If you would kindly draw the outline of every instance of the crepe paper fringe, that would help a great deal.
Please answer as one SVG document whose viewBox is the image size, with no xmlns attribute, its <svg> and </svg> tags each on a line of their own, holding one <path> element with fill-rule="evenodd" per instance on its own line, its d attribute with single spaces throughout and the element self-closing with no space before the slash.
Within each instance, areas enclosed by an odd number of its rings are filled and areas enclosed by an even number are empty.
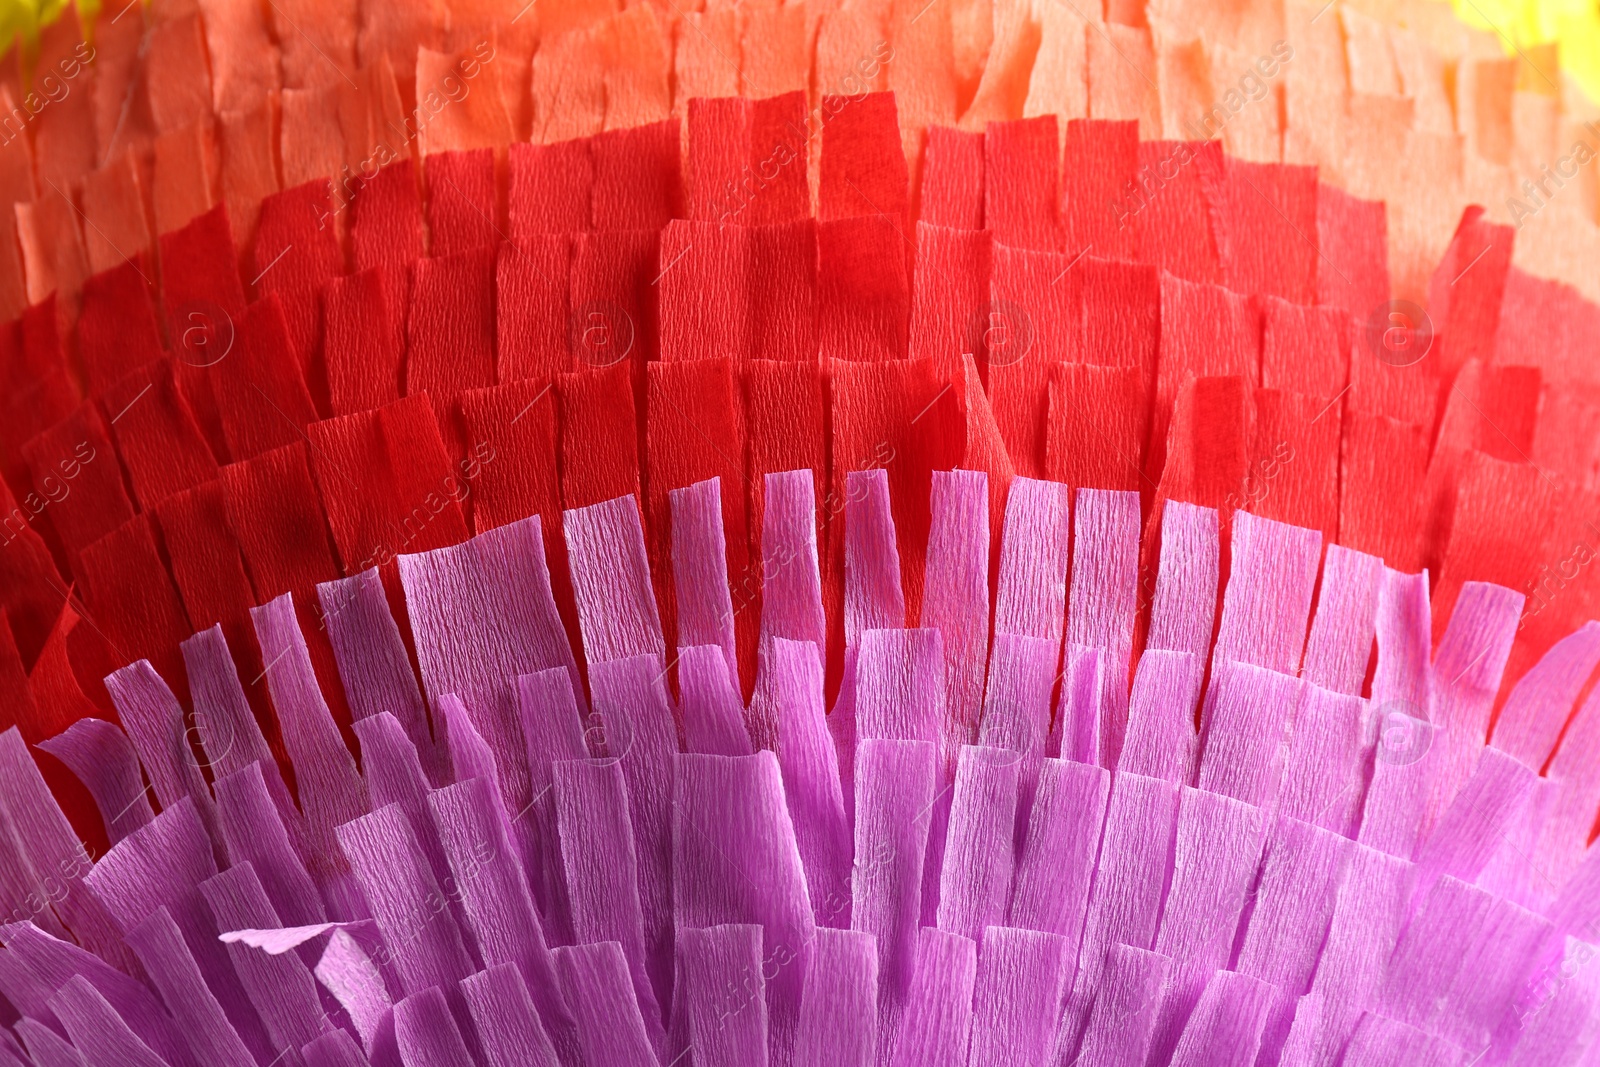
<svg viewBox="0 0 1600 1067">
<path fill-rule="evenodd" d="M 807 470 L 768 475 L 767 552 L 791 557 L 767 573 L 756 696 L 739 695 L 715 479 L 674 494 L 678 631 L 685 644 L 667 658 L 632 496 L 566 512 L 564 534 L 582 626 L 581 661 L 557 621 L 537 517 L 434 551 L 400 556 L 398 573 L 427 703 L 389 682 L 389 708 L 360 691 L 391 677 L 397 627 L 372 571 L 322 587 L 324 601 L 366 605 L 339 612 L 335 648 L 360 747 L 359 762 L 339 740 L 287 594 L 254 611 L 300 799 L 293 800 L 247 709 L 220 630 L 199 632 L 183 646 L 200 734 L 197 758 L 172 694 L 143 661 L 106 679 L 127 729 L 86 718 L 52 741 L 98 799 L 115 846 L 91 864 L 13 729 L 0 735 L 8 880 L 51 895 L 0 928 L 0 992 L 10 1012 L 0 1057 L 41 1067 L 269 1067 L 513 1067 L 1064 1065 L 1580 1065 L 1599 1055 L 1600 855 L 1588 843 L 1600 794 L 1592 751 L 1600 698 L 1568 715 L 1600 653 L 1593 627 L 1560 642 L 1512 691 L 1492 738 L 1484 735 L 1521 597 L 1469 583 L 1433 650 L 1426 584 L 1336 547 L 1319 566 L 1320 534 L 1237 512 L 1218 615 L 1216 513 L 1171 502 L 1147 643 L 1133 656 L 1137 498 L 1017 478 L 1007 504 L 993 608 L 955 592 L 989 570 L 985 475 L 936 472 L 927 626 L 907 629 L 889 487 L 880 472 L 861 472 L 846 518 L 846 685 L 825 716 L 813 487 Z M 989 646 L 977 687 L 967 657 Z"/>
<path fill-rule="evenodd" d="M 946 509 L 976 505 L 929 492 L 929 471 L 963 465 L 989 472 L 990 535 L 1001 531 L 1013 473 L 1099 489 L 1040 559 L 1084 607 L 1068 617 L 1005 594 L 1006 663 L 1066 618 L 1066 734 L 1045 738 L 1047 756 L 1127 743 L 1131 705 L 1103 682 L 1135 645 L 1199 653 L 1213 637 L 1201 606 L 1224 572 L 1157 570 L 1156 500 L 1211 504 L 1223 539 L 1241 502 L 1417 572 L 1427 564 L 1445 609 L 1469 577 L 1530 591 L 1508 674 L 1514 679 L 1594 609 L 1586 510 L 1590 457 L 1549 451 L 1567 428 L 1587 425 L 1588 305 L 1501 262 L 1515 234 L 1468 210 L 1441 264 L 1437 357 L 1418 367 L 1386 366 L 1372 350 L 1367 295 L 1268 285 L 1310 264 L 1322 282 L 1353 273 L 1387 294 L 1383 204 L 1354 201 L 1301 168 L 1248 165 L 1206 147 L 1207 182 L 1187 173 L 1136 246 L 1080 243 L 1085 183 L 1128 170 L 1140 158 L 1134 123 L 1043 116 L 930 135 L 930 162 L 913 186 L 895 144 L 915 131 L 912 99 L 884 91 L 847 96 L 816 139 L 818 219 L 803 181 L 742 223 L 707 219 L 704 175 L 808 120 L 804 95 L 697 102 L 690 115 L 556 145 L 513 145 L 503 197 L 510 215 L 559 214 L 464 249 L 441 218 L 429 258 L 414 161 L 394 161 L 359 190 L 350 263 L 316 209 L 336 206 L 315 179 L 268 197 L 253 241 L 231 200 L 162 235 L 160 267 L 130 261 L 91 276 L 74 340 L 65 293 L 37 303 L 0 333 L 0 364 L 18 399 L 0 428 L 10 515 L 0 594 L 16 655 L 0 655 L 30 745 L 110 702 L 100 678 L 123 663 L 145 658 L 186 706 L 186 660 L 218 651 L 183 639 L 219 622 L 246 694 L 219 709 L 218 733 L 247 706 L 262 724 L 237 750 L 287 761 L 313 739 L 272 721 L 268 705 L 297 699 L 259 685 L 289 646 L 255 640 L 251 607 L 292 591 L 310 666 L 340 729 L 380 707 L 399 719 L 431 784 L 446 753 L 422 734 L 424 702 L 453 687 L 471 711 L 475 663 L 426 662 L 419 687 L 400 630 L 355 624 L 399 592 L 390 562 L 537 514 L 553 578 L 532 614 L 495 625 L 535 638 L 529 667 L 549 668 L 559 621 L 571 648 L 594 636 L 602 659 L 688 642 L 721 647 L 747 700 L 754 694 L 760 569 L 793 549 L 752 550 L 767 504 L 759 478 L 772 467 L 810 467 L 821 510 L 821 604 L 797 604 L 784 636 L 817 641 L 842 619 L 848 635 L 902 610 L 943 635 L 949 706 L 981 710 L 980 572 Z M 834 521 L 847 508 L 874 508 L 893 520 L 903 582 L 848 601 Z M 566 560 L 561 510 L 597 507 L 629 491 L 641 501 L 644 557 Z M 609 633 L 581 626 L 572 581 L 617 582 L 619 595 L 656 600 L 660 635 L 636 612 Z M 429 214 L 471 176 L 494 181 L 489 148 L 433 153 L 421 165 Z M 1316 632 L 1310 677 L 1346 692 L 1365 668 L 1358 631 Z M 1238 200 L 1251 186 L 1282 191 L 1306 226 L 1267 230 Z M 1135 488 L 1145 540 L 1087 569 L 1072 560 L 1132 521 Z M 48 761 L 46 774 L 74 821 L 88 824 L 95 791 Z M 337 653 L 360 639 L 383 645 L 346 697 Z M 1308 609 L 1309 540 L 1300 536 L 1301 559 L 1272 610 Z M 890 240 L 879 212 L 843 218 L 854 182 L 908 224 Z M 619 184 L 663 201 L 621 229 Z M 831 698 L 855 642 L 829 641 L 823 679 Z M 706 531 L 714 501 L 691 485 L 721 477 L 722 554 Z M 857 500 L 847 472 L 885 465 L 887 485 Z M 720 590 L 679 612 L 673 541 L 684 544 L 684 591 Z M 1356 601 L 1375 594 L 1371 568 L 1328 583 Z M 279 264 L 247 286 L 233 254 L 236 237 L 253 265 Z M 1229 655 L 1258 643 L 1248 626 L 1221 635 Z M 181 768 L 163 768 L 161 790 L 193 792 Z M 228 350 L 223 364 L 188 347 L 195 335 Z M 519 800 L 523 770 L 516 758 L 498 770 Z M 1460 715 L 1489 712 L 1481 693 L 1464 695 Z M 1270 668 L 1283 648 L 1237 653 Z M 1360 256 L 1343 247 L 1346 228 L 1363 234 Z M 751 739 L 773 742 L 758 709 Z M 971 210 L 950 220 L 941 196 Z M 349 580 L 373 564 L 388 576 Z M 868 261 L 892 278 L 861 278 Z"/>
<path fill-rule="evenodd" d="M 23 257 L 0 256 L 27 300 L 0 339 L 0 361 L 17 397 L 0 426 L 16 519 L 41 521 L 49 547 L 27 535 L 6 560 L 8 618 L 28 670 L 55 626 L 61 589 L 81 590 L 98 627 L 170 676 L 179 639 L 220 618 L 241 656 L 244 603 L 293 589 L 305 614 L 314 583 L 540 511 L 555 551 L 557 512 L 644 488 L 647 547 L 663 606 L 675 595 L 665 563 L 672 492 L 711 473 L 810 463 L 822 477 L 830 443 L 849 465 L 881 437 L 847 417 L 825 443 L 821 404 L 861 413 L 907 382 L 944 388 L 966 417 L 962 461 L 990 470 L 995 501 L 1008 471 L 1111 489 L 1164 479 L 1169 430 L 1192 441 L 1218 418 L 1238 430 L 1220 487 L 1176 468 L 1169 496 L 1248 501 L 1414 571 L 1427 562 L 1448 606 L 1461 579 L 1489 577 L 1531 594 L 1522 651 L 1536 654 L 1582 621 L 1593 600 L 1585 509 L 1545 498 L 1592 487 L 1588 426 L 1594 309 L 1572 291 L 1523 271 L 1545 225 L 1583 197 L 1573 189 L 1532 227 L 1514 230 L 1444 196 L 1464 153 L 1421 165 L 1375 134 L 1384 166 L 1350 165 L 1397 209 L 1336 190 L 1346 125 L 1393 131 L 1366 111 L 1412 97 L 1401 137 L 1412 154 L 1460 134 L 1469 159 L 1514 146 L 1517 165 L 1557 159 L 1562 98 L 1513 108 L 1515 61 L 1465 57 L 1459 87 L 1477 103 L 1453 108 L 1429 47 L 1346 8 L 1292 12 L 1295 57 L 1252 112 L 1272 129 L 1227 125 L 1228 153 L 1183 139 L 1237 45 L 1200 4 L 1111 5 L 1088 25 L 999 4 L 1000 44 L 983 58 L 982 12 L 954 33 L 941 4 L 925 20 L 834 12 L 790 36 L 798 5 L 754 18 L 716 5 L 680 26 L 655 7 L 570 11 L 559 2 L 518 15 L 448 6 L 336 5 L 295 33 L 268 12 L 215 4 L 101 12 L 98 66 L 20 140 L 4 184 L 39 196 L 19 206 Z M 1353 366 L 1346 410 L 1323 411 L 1345 395 L 1346 310 L 1366 329 L 1391 292 L 1432 293 L 1438 346 L 1424 367 Z M 363 137 L 407 127 L 398 86 L 451 70 L 454 48 L 490 38 L 501 52 L 397 159 L 373 170 Z M 501 459 L 470 452 L 473 492 L 392 541 L 409 513 L 335 491 L 380 430 L 406 442 L 401 469 L 371 472 L 372 496 L 418 506 L 467 454 L 462 432 L 506 445 Z M 749 363 L 904 355 L 938 361 L 931 380 L 912 370 L 885 386 L 858 368 L 807 370 Z M 1017 366 L 986 350 L 989 324 L 1025 309 L 1037 352 L 1068 367 Z M 900 49 L 856 90 L 821 74 L 871 29 Z M 671 407 L 693 398 L 740 444 L 719 456 L 674 438 Z M 764 164 L 773 136 L 803 135 L 793 160 L 724 219 L 726 186 Z M 922 524 L 900 514 L 909 607 L 918 610 Z M 192 326 L 230 352 L 227 368 L 193 366 L 180 343 Z M 1179 150 L 1187 163 L 1138 208 L 1119 199 Z M 560 75 L 613 31 L 623 37 L 565 98 Z M 1507 492 L 1530 503 L 1524 537 L 1507 535 L 1495 503 Z M 742 585 L 748 538 L 728 505 L 729 577 Z M 675 78 L 629 79 L 651 51 L 625 29 L 660 45 Z M 330 513 L 335 544 L 284 543 L 319 511 Z M 709 79 L 709 41 L 750 66 L 744 78 Z M 755 626 L 732 636 L 748 696 Z M 223 203 L 200 182 L 216 130 Z M 52 59 L 80 42 L 69 18 L 47 35 Z M 332 652 L 315 636 L 309 650 L 323 683 L 332 680 Z M 773 409 L 796 417 L 811 434 L 772 432 Z M 1391 189 L 1389 167 L 1435 179 L 1424 197 L 1410 178 Z M 151 183 L 176 215 L 142 210 Z M 765 99 L 698 99 L 757 86 Z M 1173 23 L 1193 26 L 1199 43 L 1167 39 Z M 646 95 L 659 115 L 611 106 Z M 559 370 L 601 373 L 544 389 Z M 101 669 L 76 672 L 93 702 Z"/>
<path fill-rule="evenodd" d="M 446 189 L 426 206 L 437 254 L 456 253 L 491 230 L 495 152 L 515 170 L 544 153 L 563 164 L 555 180 L 523 179 L 537 206 L 506 218 L 515 241 L 538 229 L 565 230 L 584 207 L 572 194 L 586 171 L 606 183 L 605 210 L 619 228 L 638 228 L 661 204 L 617 172 L 615 135 L 595 165 L 565 142 L 690 115 L 693 98 L 810 90 L 809 111 L 827 117 L 835 100 L 887 88 L 914 102 L 904 161 L 876 156 L 821 172 L 850 179 L 818 206 L 846 240 L 871 232 L 894 243 L 893 228 L 864 216 L 901 213 L 907 199 L 894 180 L 938 154 L 961 156 L 944 135 L 1026 117 L 1136 121 L 1146 143 L 1218 136 L 1239 159 L 1315 167 L 1353 195 L 1402 203 L 1409 222 L 1391 231 L 1401 291 L 1418 299 L 1448 240 L 1450 223 L 1472 202 L 1493 204 L 1500 221 L 1523 224 L 1541 271 L 1595 292 L 1584 276 L 1595 242 L 1592 204 L 1567 179 L 1596 143 L 1566 47 L 1531 48 L 1549 28 L 1501 21 L 1493 33 L 1467 4 L 1461 23 L 1442 14 L 1378 19 L 1354 7 L 1295 2 L 1221 17 L 1201 0 L 1160 0 L 1069 10 L 1012 2 L 930 9 L 900 2 L 847 11 L 788 3 L 752 16 L 737 4 L 613 6 L 558 2 L 529 9 L 514 2 L 340 3 L 294 14 L 227 4 L 85 4 L 0 68 L 8 144 L 27 143 L 42 181 L 21 164 L 0 172 L 0 206 L 20 253 L 0 266 L 0 314 L 9 319 L 56 288 L 70 305 L 90 274 L 114 267 L 224 199 L 242 238 L 258 228 L 272 236 L 272 251 L 252 259 L 247 278 L 274 262 L 290 226 L 270 195 L 314 179 L 333 179 L 341 190 L 325 217 L 347 220 L 345 190 L 396 157 L 408 168 L 381 194 L 393 203 L 414 195 L 415 176 Z M 1061 191 L 1116 208 L 1091 226 L 1094 244 L 1126 247 L 1151 210 L 1152 187 L 1187 183 L 1154 171 L 1174 149 L 1157 145 L 1141 160 L 1136 135 L 1112 149 L 1068 145 L 1075 157 L 1103 164 L 1124 153 L 1152 169 L 1142 188 L 1099 175 L 1060 183 Z M 1025 187 L 1044 175 L 1028 160 L 1025 136 L 1011 155 L 1011 178 L 988 194 L 1012 244 L 1052 234 L 1055 222 L 1026 200 Z M 292 254 L 261 285 L 281 296 L 288 329 L 314 335 L 318 301 L 299 284 L 329 266 L 319 251 Z M 724 191 L 738 164 L 725 154 L 702 183 L 701 199 L 744 224 L 772 221 L 749 189 Z M 365 259 L 403 262 L 419 253 L 423 235 L 397 227 L 362 240 Z M 940 225 L 970 225 L 970 204 L 941 204 Z M 804 195 L 802 171 L 783 172 L 784 197 Z M 723 105 L 702 117 L 730 129 L 735 109 Z M 1243 199 L 1238 207 L 1263 219 L 1272 207 Z M 880 340 L 894 331 L 878 315 L 867 314 Z M 876 149 L 873 138 L 854 128 L 843 136 Z M 1459 139 L 1461 151 L 1441 151 L 1439 138 Z M 1410 179 L 1424 167 L 1431 179 L 1425 190 Z M 1303 269 L 1285 281 L 1306 288 Z"/>
<path fill-rule="evenodd" d="M 1441 64 L 1356 13 L 1287 5 L 1283 89 L 1215 143 L 1182 142 L 1235 44 L 1196 4 L 1112 5 L 1090 24 L 995 3 L 992 47 L 949 12 L 716 8 L 686 16 L 540 5 L 519 25 L 447 5 L 338 5 L 297 15 L 203 2 L 97 24 L 97 64 L 6 156 L 0 282 L 4 483 L 33 514 L 6 534 L 0 686 L 23 703 L 0 757 L 0 1066 L 461 1067 L 768 1064 L 1592 1064 L 1600 1061 L 1596 979 L 1600 717 L 1584 687 L 1600 656 L 1592 605 L 1584 501 L 1594 457 L 1557 441 L 1592 421 L 1592 306 L 1511 261 L 1574 273 L 1552 231 L 1586 219 L 1576 192 L 1521 234 L 1459 204 L 1478 163 L 1556 159 L 1563 109 L 1514 108 L 1516 63 L 1470 56 L 1456 79 L 1476 105 L 1452 108 Z M 1389 274 L 1437 315 L 1436 357 L 1416 370 L 1383 365 L 1364 331 L 1389 295 Z M 409 129 L 400 94 L 448 75 L 471 91 Z M 1279 160 L 1315 161 L 1396 200 L 1395 218 Z M 831 85 L 842 56 L 880 35 L 867 84 Z M 1412 94 L 1399 156 L 1377 105 Z M 97 811 L 108 848 L 93 862 L 78 833 Z M 1468 162 L 1416 157 L 1458 134 Z M 1193 22 L 1199 39 L 1176 47 L 1159 27 Z M 801 136 L 768 180 L 767 145 Z M 43 44 L 53 59 L 75 42 L 65 22 Z M 97 618 L 60 604 L 76 585 Z"/>
</svg>

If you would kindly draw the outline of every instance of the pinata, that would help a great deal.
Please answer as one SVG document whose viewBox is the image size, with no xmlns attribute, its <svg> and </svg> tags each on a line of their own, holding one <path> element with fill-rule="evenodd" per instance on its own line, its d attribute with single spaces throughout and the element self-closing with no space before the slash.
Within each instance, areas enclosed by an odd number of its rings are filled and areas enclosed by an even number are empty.
<svg viewBox="0 0 1600 1067">
<path fill-rule="evenodd" d="M 1600 114 L 1555 47 L 1423 0 L 641 0 L 109 0 L 23 32 L 0 73 L 0 580 L 0 1067 L 1589 1067 L 1600 1063 L 1600 692 L 1600 434 Z"/>
</svg>

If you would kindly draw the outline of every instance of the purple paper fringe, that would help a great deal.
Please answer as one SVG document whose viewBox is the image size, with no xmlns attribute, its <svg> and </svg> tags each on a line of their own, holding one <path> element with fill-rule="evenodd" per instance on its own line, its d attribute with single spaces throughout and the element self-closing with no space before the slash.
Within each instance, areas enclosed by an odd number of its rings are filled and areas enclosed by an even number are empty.
<svg viewBox="0 0 1600 1067">
<path fill-rule="evenodd" d="M 1138 662 L 1139 497 L 1017 478 L 1010 489 L 991 598 L 988 493 L 982 473 L 935 473 L 921 626 L 909 627 L 884 472 L 850 474 L 845 515 L 844 675 L 832 713 L 824 707 L 825 631 L 812 477 L 802 470 L 767 476 L 758 678 L 745 705 L 716 481 L 671 493 L 677 649 L 667 649 L 633 497 L 567 513 L 564 526 L 584 647 L 572 650 L 557 612 L 537 517 L 398 562 L 421 683 L 374 571 L 318 589 L 361 753 L 352 757 L 331 718 L 288 595 L 252 612 L 290 768 L 274 764 L 218 627 L 183 643 L 192 710 L 142 661 L 106 679 L 124 727 L 87 719 L 42 745 L 84 780 L 114 847 L 91 864 L 14 728 L 0 745 L 0 1067 L 1011 1067 L 1468 1067 L 1600 1067 L 1600 858 L 1588 845 L 1600 801 L 1600 694 L 1573 708 L 1600 659 L 1600 627 L 1593 622 L 1558 645 L 1505 696 L 1493 737 L 1487 735 L 1523 598 L 1469 582 L 1435 651 L 1427 583 L 1305 530 L 1237 513 L 1224 567 L 1215 511 L 1169 502 Z"/>
</svg>

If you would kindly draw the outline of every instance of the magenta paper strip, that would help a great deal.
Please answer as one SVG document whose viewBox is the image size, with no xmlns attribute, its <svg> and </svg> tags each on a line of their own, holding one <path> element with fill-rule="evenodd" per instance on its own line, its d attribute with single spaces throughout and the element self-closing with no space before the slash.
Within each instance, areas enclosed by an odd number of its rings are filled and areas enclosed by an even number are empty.
<svg viewBox="0 0 1600 1067">
<path fill-rule="evenodd" d="M 856 647 L 865 631 L 900 628 L 906 625 L 906 609 L 894 523 L 890 509 L 886 470 L 878 469 L 848 473 L 845 509 L 845 638 L 847 646 Z"/>
<path fill-rule="evenodd" d="M 1329 545 L 1324 559 L 1318 601 L 1306 647 L 1303 675 L 1310 683 L 1341 694 L 1359 695 L 1363 686 L 1374 636 L 1379 591 L 1383 575 L 1382 559 L 1337 545 Z"/>
<path fill-rule="evenodd" d="M 859 931 L 818 928 L 797 1029 L 794 1062 L 822 1067 L 873 1067 L 878 1047 L 877 1006 L 878 964 L 875 938 Z"/>
<path fill-rule="evenodd" d="M 719 478 L 712 478 L 668 493 L 671 510 L 671 553 L 677 609 L 677 640 L 679 647 L 712 646 L 721 650 L 730 684 L 737 687 L 739 677 L 734 638 L 734 612 L 729 585 Z"/>
<path fill-rule="evenodd" d="M 1147 648 L 1188 652 L 1209 660 L 1217 608 L 1220 555 L 1217 512 L 1213 509 L 1169 500 L 1162 504 L 1160 562 L 1153 598 Z"/>
<path fill-rule="evenodd" d="M 1139 543 L 1142 525 L 1139 493 L 1079 489 L 1075 503 L 1071 593 L 1066 640 L 1069 647 L 1097 648 L 1102 651 L 1103 696 L 1101 704 L 1100 745 L 1095 759 L 1103 766 L 1115 768 L 1122 747 L 1128 712 L 1127 682 L 1137 601 Z"/>
<path fill-rule="evenodd" d="M 957 769 L 938 899 L 937 926 L 979 942 L 988 926 L 1004 924 L 1012 878 L 1017 797 L 1021 754 L 1007 749 L 971 746 L 962 748 Z"/>
<path fill-rule="evenodd" d="M 987 476 L 980 471 L 933 471 L 931 506 L 932 515 L 926 566 L 921 627 L 939 630 L 945 654 L 948 735 L 940 749 L 947 764 L 960 746 L 976 740 L 982 698 L 989 637 L 989 562 L 990 538 Z"/>
<path fill-rule="evenodd" d="M 322 625 L 329 637 L 353 721 L 386 711 L 396 716 L 416 746 L 430 781 L 442 785 L 448 773 L 442 743 L 436 747 L 427 709 L 404 642 L 390 608 L 378 570 L 373 568 L 341 580 L 319 584 L 317 589 Z"/>
</svg>

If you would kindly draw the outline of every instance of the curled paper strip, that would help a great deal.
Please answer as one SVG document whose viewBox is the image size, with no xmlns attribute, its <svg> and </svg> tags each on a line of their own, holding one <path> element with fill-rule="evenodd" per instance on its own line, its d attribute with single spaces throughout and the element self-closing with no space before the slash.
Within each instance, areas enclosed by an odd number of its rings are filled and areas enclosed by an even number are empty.
<svg viewBox="0 0 1600 1067">
<path fill-rule="evenodd" d="M 280 955 L 309 942 L 332 930 L 349 929 L 367 924 L 371 920 L 362 920 L 355 922 L 333 922 L 286 928 L 229 930 L 218 933 L 218 940 L 226 944 L 240 943 L 263 951 L 270 955 Z"/>
</svg>

